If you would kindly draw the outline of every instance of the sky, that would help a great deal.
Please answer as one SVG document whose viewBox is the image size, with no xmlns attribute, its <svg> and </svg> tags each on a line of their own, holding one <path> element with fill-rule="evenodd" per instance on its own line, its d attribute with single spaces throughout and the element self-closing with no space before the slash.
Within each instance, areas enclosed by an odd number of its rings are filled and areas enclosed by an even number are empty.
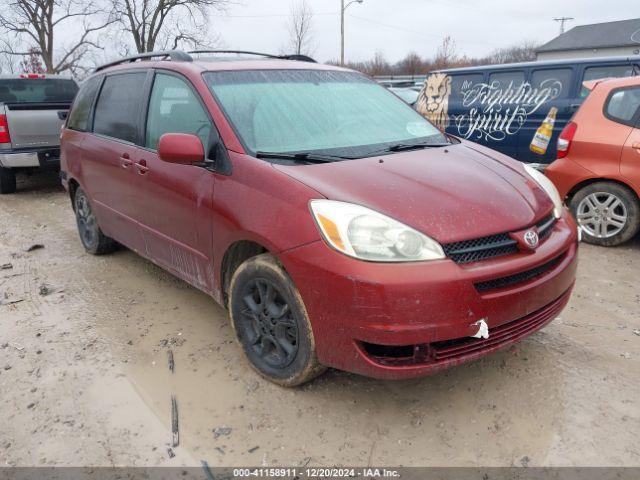
<svg viewBox="0 0 640 480">
<path fill-rule="evenodd" d="M 528 40 L 544 43 L 559 35 L 559 25 L 553 18 L 566 16 L 575 18 L 567 27 L 640 17 L 640 8 L 631 8 L 638 0 L 607 0 L 605 9 L 602 0 L 476 0 L 364 0 L 362 4 L 353 4 L 346 10 L 346 60 L 358 61 L 372 58 L 376 51 L 382 51 L 389 61 L 398 61 L 412 50 L 425 57 L 433 57 L 443 38 L 449 35 L 455 40 L 458 54 L 473 57 L 483 56 L 498 48 L 505 47 Z M 279 53 L 288 44 L 288 27 L 291 3 L 300 0 L 235 0 L 236 4 L 228 8 L 225 14 L 215 13 L 211 16 L 211 29 L 220 35 L 225 48 Z M 320 62 L 338 58 L 340 45 L 340 0 L 307 0 L 314 11 L 313 32 L 316 47 L 314 55 Z"/>
</svg>

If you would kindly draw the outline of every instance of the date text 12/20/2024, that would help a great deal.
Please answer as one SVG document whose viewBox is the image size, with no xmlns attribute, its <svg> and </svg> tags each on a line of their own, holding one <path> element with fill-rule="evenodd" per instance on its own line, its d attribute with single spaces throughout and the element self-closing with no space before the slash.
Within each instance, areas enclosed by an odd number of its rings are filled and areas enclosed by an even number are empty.
<svg viewBox="0 0 640 480">
<path fill-rule="evenodd" d="M 297 478 L 320 479 L 347 478 L 397 478 L 401 475 L 398 470 L 383 468 L 372 468 L 369 467 L 365 468 L 239 468 L 233 470 L 233 478 Z"/>
</svg>

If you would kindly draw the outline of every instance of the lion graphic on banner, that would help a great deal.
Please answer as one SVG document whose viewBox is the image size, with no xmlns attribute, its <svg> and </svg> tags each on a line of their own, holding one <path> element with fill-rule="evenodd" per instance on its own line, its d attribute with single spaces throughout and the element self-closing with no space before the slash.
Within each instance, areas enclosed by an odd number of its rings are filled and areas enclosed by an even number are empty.
<svg viewBox="0 0 640 480">
<path fill-rule="evenodd" d="M 451 92 L 451 77 L 443 73 L 435 73 L 428 76 L 418 99 L 417 106 L 417 111 L 427 118 L 437 127 L 443 131 L 449 126 L 448 105 Z"/>
</svg>

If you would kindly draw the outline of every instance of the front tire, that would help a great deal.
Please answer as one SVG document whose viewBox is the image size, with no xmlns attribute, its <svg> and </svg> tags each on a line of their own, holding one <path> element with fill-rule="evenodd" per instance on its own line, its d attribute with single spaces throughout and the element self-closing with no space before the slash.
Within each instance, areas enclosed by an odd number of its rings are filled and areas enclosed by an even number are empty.
<svg viewBox="0 0 640 480">
<path fill-rule="evenodd" d="M 637 196 L 631 190 L 624 186 L 613 182 L 598 182 L 589 185 L 578 191 L 572 198 L 569 205 L 572 213 L 583 230 L 583 239 L 588 243 L 603 246 L 617 246 L 633 238 L 640 228 L 640 207 Z"/>
<path fill-rule="evenodd" d="M 112 239 L 103 234 L 99 226 L 87 196 L 83 189 L 78 187 L 75 193 L 74 200 L 74 208 L 80 239 L 86 251 L 93 255 L 101 255 L 110 253 L 117 249 L 117 243 Z"/>
<path fill-rule="evenodd" d="M 10 169 L 0 167 L 0 194 L 11 194 L 15 193 L 17 189 L 16 176 L 14 171 Z"/>
<path fill-rule="evenodd" d="M 248 259 L 237 269 L 232 278 L 229 291 L 229 309 L 231 320 L 236 336 L 253 368 L 264 377 L 272 382 L 282 386 L 291 387 L 303 384 L 323 373 L 325 369 L 317 360 L 313 334 L 306 310 L 299 293 L 288 275 L 271 255 L 264 254 Z"/>
</svg>

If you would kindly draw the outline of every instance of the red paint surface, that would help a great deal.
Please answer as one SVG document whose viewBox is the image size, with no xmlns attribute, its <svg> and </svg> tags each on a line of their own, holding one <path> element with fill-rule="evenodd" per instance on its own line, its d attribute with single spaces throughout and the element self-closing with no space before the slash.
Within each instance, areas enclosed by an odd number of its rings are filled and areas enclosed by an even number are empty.
<svg viewBox="0 0 640 480">
<path fill-rule="evenodd" d="M 566 212 L 549 237 L 536 250 L 459 266 L 451 260 L 397 264 L 363 262 L 335 252 L 322 239 L 308 208 L 310 199 L 327 198 L 361 204 L 395 218 L 444 243 L 501 233 L 522 231 L 549 215 L 553 204 L 516 161 L 480 146 L 466 142 L 446 148 L 411 152 L 375 158 L 320 165 L 280 167 L 247 155 L 203 81 L 202 71 L 220 69 L 304 68 L 329 69 L 334 67 L 303 63 L 261 61 L 208 63 L 144 62 L 113 69 L 162 68 L 182 73 L 199 92 L 218 129 L 231 161 L 232 173 L 226 176 L 195 166 L 162 162 L 156 152 L 90 134 L 64 130 L 62 142 L 62 169 L 67 172 L 66 184 L 77 182 L 88 193 L 103 232 L 222 302 L 222 258 L 235 242 L 249 240 L 259 244 L 278 257 L 299 290 L 310 317 L 320 361 L 327 365 L 375 377 L 395 379 L 427 374 L 472 359 L 519 340 L 552 320 L 565 304 L 574 281 L 577 261 L 576 225 Z M 498 339 L 446 359 L 424 358 L 411 365 L 386 365 L 364 353 L 361 342 L 389 345 L 422 345 L 452 339 L 465 339 L 477 332 L 474 323 L 484 318 Z M 540 266 L 561 256 L 559 263 L 538 278 L 509 287 L 480 294 L 473 283 L 504 277 Z"/>
<path fill-rule="evenodd" d="M 158 155 L 164 162 L 188 165 L 204 161 L 204 148 L 200 139 L 196 135 L 180 133 L 169 133 L 161 136 L 158 143 Z"/>
</svg>

